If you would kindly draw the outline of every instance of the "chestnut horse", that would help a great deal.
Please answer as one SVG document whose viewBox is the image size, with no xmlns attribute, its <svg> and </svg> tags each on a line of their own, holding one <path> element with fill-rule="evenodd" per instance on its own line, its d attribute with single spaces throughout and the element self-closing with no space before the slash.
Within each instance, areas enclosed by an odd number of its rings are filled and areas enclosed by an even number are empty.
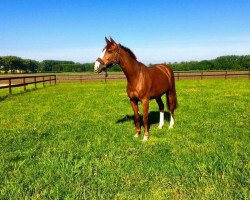
<svg viewBox="0 0 250 200">
<path fill-rule="evenodd" d="M 164 64 L 157 64 L 150 67 L 147 67 L 143 64 L 137 61 L 137 59 L 133 52 L 128 48 L 116 43 L 111 37 L 109 41 L 105 36 L 106 44 L 100 57 L 96 60 L 95 65 L 95 72 L 99 73 L 106 69 L 115 65 L 119 64 L 127 79 L 127 94 L 130 99 L 130 102 L 134 112 L 134 119 L 136 128 L 136 132 L 135 137 L 139 137 L 141 130 L 139 113 L 138 104 L 139 101 L 142 102 L 143 112 L 144 138 L 143 140 L 148 140 L 149 134 L 148 118 L 149 102 L 150 99 L 155 99 L 159 107 L 160 115 L 160 119 L 159 126 L 160 130 L 164 124 L 164 105 L 161 98 L 162 94 L 166 94 L 168 108 L 170 112 L 170 124 L 169 128 L 173 128 L 174 122 L 174 111 L 177 106 L 177 99 L 176 95 L 175 86 L 174 74 L 171 68 Z"/>
</svg>

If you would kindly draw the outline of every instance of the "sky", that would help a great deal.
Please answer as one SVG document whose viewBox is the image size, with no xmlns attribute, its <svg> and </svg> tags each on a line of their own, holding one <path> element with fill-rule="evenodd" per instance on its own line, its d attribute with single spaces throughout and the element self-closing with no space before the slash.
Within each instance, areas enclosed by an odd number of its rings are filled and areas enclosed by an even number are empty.
<svg viewBox="0 0 250 200">
<path fill-rule="evenodd" d="M 174 62 L 211 59 L 224 55 L 243 55 L 250 54 L 250 0 L 244 0 L 0 0 L 0 56 L 13 55 L 41 61 L 45 59 L 70 60 L 76 62 L 94 62 L 101 52 L 105 44 L 104 36 L 111 36 L 116 42 L 128 47 L 134 52 L 140 62 L 148 63 Z"/>
</svg>

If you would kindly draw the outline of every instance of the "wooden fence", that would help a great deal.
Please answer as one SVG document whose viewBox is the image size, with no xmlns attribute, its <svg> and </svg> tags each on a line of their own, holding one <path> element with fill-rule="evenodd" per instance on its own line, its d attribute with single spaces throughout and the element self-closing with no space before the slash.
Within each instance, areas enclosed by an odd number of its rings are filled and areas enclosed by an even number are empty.
<svg viewBox="0 0 250 200">
<path fill-rule="evenodd" d="M 216 78 L 225 78 L 223 79 L 232 78 L 250 78 L 250 70 L 232 71 L 234 70 L 224 70 L 220 71 L 218 70 L 216 71 L 176 71 L 174 72 L 175 78 L 176 80 L 187 79 L 195 79 Z M 102 81 L 121 80 L 125 80 L 125 76 L 122 72 L 112 73 L 112 72 L 108 74 L 107 78 L 104 73 L 98 74 L 85 74 L 81 73 L 75 74 L 58 74 L 57 77 L 58 82 L 77 82 L 98 81 Z"/>
<path fill-rule="evenodd" d="M 177 71 L 175 72 L 175 76 L 176 80 L 191 78 L 196 79 L 214 78 L 226 78 L 224 79 L 231 78 L 250 78 L 250 70 L 243 70 L 239 71 L 229 70 L 219 70 L 221 71 L 216 70 L 212 71 Z"/>
<path fill-rule="evenodd" d="M 9 90 L 9 94 L 12 94 L 12 88 L 17 87 L 24 87 L 24 91 L 26 91 L 26 86 L 30 84 L 34 84 L 36 89 L 37 87 L 37 83 L 43 83 L 43 87 L 45 87 L 45 83 L 47 82 L 51 85 L 53 81 L 55 85 L 57 82 L 57 80 L 56 75 L 39 75 L 37 76 L 9 76 L 1 77 L 0 75 L 0 89 L 8 88 Z"/>
<path fill-rule="evenodd" d="M 57 82 L 80 82 L 99 81 L 103 81 L 122 80 L 126 79 L 125 75 L 121 72 L 117 72 L 115 73 L 109 73 L 107 78 L 104 73 L 98 74 L 93 73 L 89 74 L 83 73 L 72 74 L 42 75 L 30 76 L 22 75 L 0 76 L 0 89 L 9 88 L 9 94 L 12 94 L 12 88 L 19 87 L 23 86 L 26 91 L 26 86 L 30 84 L 34 84 L 36 89 L 38 83 L 43 83 L 44 88 L 47 81 L 51 85 L 53 81 L 56 85 Z M 225 78 L 223 79 L 232 78 L 250 78 L 250 70 L 232 71 L 234 70 L 225 70 L 221 71 L 175 71 L 174 74 L 176 80 L 187 79 L 197 79 L 218 78 Z"/>
</svg>

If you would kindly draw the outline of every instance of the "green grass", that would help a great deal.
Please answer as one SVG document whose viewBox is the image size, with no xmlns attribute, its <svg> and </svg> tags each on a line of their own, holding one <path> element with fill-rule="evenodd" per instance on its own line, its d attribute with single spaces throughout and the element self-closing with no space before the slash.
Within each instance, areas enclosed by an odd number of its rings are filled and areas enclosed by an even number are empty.
<svg viewBox="0 0 250 200">
<path fill-rule="evenodd" d="M 148 142 L 142 142 L 142 137 L 134 139 L 135 128 L 131 117 L 133 113 L 126 95 L 126 82 L 90 83 L 69 83 L 48 87 L 29 92 L 5 97 L 6 91 L 0 90 L 0 156 L 0 199 L 248 199 L 250 195 L 250 164 L 249 160 L 250 148 L 250 120 L 250 83 L 248 79 L 233 79 L 219 80 L 187 80 L 177 81 L 177 90 L 179 106 L 175 115 L 175 128 L 169 131 L 167 120 L 163 129 L 158 131 L 158 112 L 157 105 L 153 100 L 150 104 L 150 138 Z M 16 89 L 15 93 L 19 93 L 20 89 Z"/>
</svg>

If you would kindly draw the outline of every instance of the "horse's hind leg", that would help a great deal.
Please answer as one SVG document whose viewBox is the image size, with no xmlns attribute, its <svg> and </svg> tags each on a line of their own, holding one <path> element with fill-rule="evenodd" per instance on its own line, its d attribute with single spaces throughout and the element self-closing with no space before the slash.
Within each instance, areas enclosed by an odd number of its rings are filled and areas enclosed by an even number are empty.
<svg viewBox="0 0 250 200">
<path fill-rule="evenodd" d="M 159 98 L 156 98 L 156 101 L 158 105 L 160 113 L 160 117 L 159 124 L 158 128 L 161 129 L 162 129 L 162 128 L 164 125 L 164 105 L 162 101 L 161 97 L 157 97 Z"/>
<path fill-rule="evenodd" d="M 174 110 L 176 109 L 177 105 L 177 99 L 175 90 L 170 90 L 167 94 L 167 99 L 168 109 L 170 112 L 170 124 L 169 128 L 173 128 L 174 124 Z"/>
<path fill-rule="evenodd" d="M 144 141 L 148 140 L 149 134 L 148 118 L 149 103 L 149 99 L 145 98 L 146 99 L 142 99 L 143 113 L 143 117 L 144 133 L 144 137 L 143 141 Z"/>
</svg>

